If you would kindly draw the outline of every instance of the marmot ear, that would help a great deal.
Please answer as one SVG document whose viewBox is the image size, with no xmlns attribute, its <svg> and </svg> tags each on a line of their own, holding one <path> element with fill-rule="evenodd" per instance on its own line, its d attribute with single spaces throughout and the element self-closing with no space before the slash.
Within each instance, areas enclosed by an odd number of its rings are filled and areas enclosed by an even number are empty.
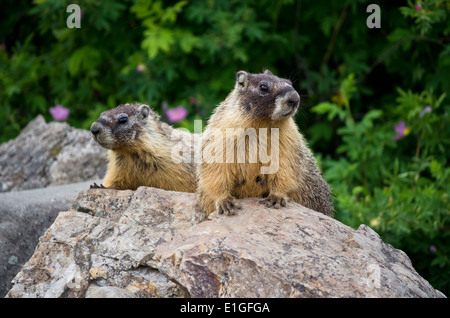
<svg viewBox="0 0 450 318">
<path fill-rule="evenodd" d="M 266 69 L 263 74 L 269 75 L 273 75 L 273 74 L 270 70 Z"/>
<path fill-rule="evenodd" d="M 240 71 L 236 73 L 236 82 L 240 85 L 244 87 L 246 87 L 248 82 L 249 73 L 245 71 Z"/>
<path fill-rule="evenodd" d="M 149 106 L 142 104 L 144 105 L 139 106 L 138 111 L 140 120 L 144 120 L 148 117 L 150 110 Z"/>
</svg>

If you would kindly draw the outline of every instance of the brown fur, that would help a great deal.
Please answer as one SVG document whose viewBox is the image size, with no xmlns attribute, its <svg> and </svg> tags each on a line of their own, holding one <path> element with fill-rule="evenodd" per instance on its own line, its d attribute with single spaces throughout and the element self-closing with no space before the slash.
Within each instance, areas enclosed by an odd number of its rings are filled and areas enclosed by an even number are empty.
<svg viewBox="0 0 450 318">
<path fill-rule="evenodd" d="M 175 163 L 172 158 L 172 150 L 174 145 L 183 141 L 183 134 L 189 133 L 174 129 L 165 123 L 159 121 L 159 116 L 146 105 L 138 104 L 126 104 L 102 113 L 100 117 L 91 127 L 94 139 L 103 147 L 109 149 L 108 155 L 109 161 L 106 174 L 103 181 L 103 187 L 122 190 L 127 189 L 135 190 L 140 186 L 156 187 L 167 190 L 187 192 L 196 192 L 195 168 L 194 163 Z M 120 117 L 127 117 L 127 122 L 119 123 Z M 190 140 L 190 137 L 185 139 Z"/>
<path fill-rule="evenodd" d="M 248 197 L 266 197 L 260 203 L 276 208 L 286 206 L 288 199 L 330 216 L 334 215 L 331 201 L 331 192 L 329 186 L 324 180 L 312 154 L 292 117 L 296 112 L 300 98 L 289 81 L 274 76 L 268 70 L 263 74 L 250 74 L 242 71 L 237 74 L 237 80 L 235 88 L 219 106 L 211 117 L 205 129 L 203 140 L 202 149 L 209 147 L 217 149 L 226 145 L 226 128 L 255 128 L 258 133 L 260 128 L 266 128 L 268 133 L 267 139 L 268 149 L 272 149 L 270 134 L 270 128 L 279 128 L 279 167 L 277 172 L 272 174 L 261 174 L 260 167 L 269 165 L 260 162 L 259 157 L 257 163 L 249 163 L 248 156 L 249 138 L 246 139 L 246 159 L 244 163 L 237 163 L 236 158 L 237 150 L 235 145 L 233 163 L 225 163 L 225 150 L 223 163 L 208 163 L 204 157 L 197 171 L 199 200 L 207 214 L 216 210 L 220 213 L 234 214 L 239 205 L 237 199 Z M 222 132 L 223 138 L 211 138 L 215 127 Z M 269 92 L 262 91 L 260 87 L 261 83 L 269 84 Z M 276 105 L 277 98 L 290 94 L 280 105 Z M 295 101 L 294 112 L 288 113 Z"/>
</svg>

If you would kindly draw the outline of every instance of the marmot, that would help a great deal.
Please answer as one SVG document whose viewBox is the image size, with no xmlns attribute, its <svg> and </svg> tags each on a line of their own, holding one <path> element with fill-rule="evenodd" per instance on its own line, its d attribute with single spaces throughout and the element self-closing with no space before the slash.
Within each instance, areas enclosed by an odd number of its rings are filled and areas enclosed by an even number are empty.
<svg viewBox="0 0 450 318">
<path fill-rule="evenodd" d="M 245 71 L 239 71 L 236 75 L 236 81 L 234 89 L 216 109 L 210 118 L 203 134 L 202 149 L 203 159 L 197 169 L 199 201 L 207 214 L 217 210 L 219 214 L 225 213 L 231 216 L 240 206 L 236 199 L 247 197 L 259 197 L 266 198 L 259 202 L 269 207 L 278 208 L 286 206 L 288 199 L 329 216 L 333 216 L 333 207 L 331 201 L 331 191 L 328 184 L 323 178 L 314 158 L 297 126 L 292 118 L 299 107 L 300 97 L 293 87 L 290 81 L 273 75 L 269 70 L 261 74 L 251 74 Z M 245 162 L 237 157 L 242 154 L 242 149 L 234 143 L 235 138 L 245 142 Z M 261 173 L 270 166 L 278 168 L 268 173 Z M 259 157 L 254 161 L 257 148 Z M 267 159 L 269 153 L 272 158 L 270 163 Z M 228 146 L 235 147 L 229 152 Z M 265 153 L 267 158 L 260 158 Z"/>
<path fill-rule="evenodd" d="M 180 155 L 172 152 L 174 145 L 186 140 L 190 141 L 190 136 L 183 136 L 191 133 L 176 129 L 159 120 L 159 115 L 151 110 L 149 106 L 142 104 L 124 104 L 102 113 L 99 118 L 92 124 L 90 129 L 95 141 L 105 148 L 109 149 L 108 156 L 109 160 L 103 184 L 99 186 L 95 184 L 91 187 L 109 188 L 122 190 L 127 189 L 135 190 L 140 186 L 156 187 L 161 189 L 184 192 L 196 192 L 196 186 L 195 163 L 174 162 L 175 156 Z M 186 149 L 191 149 L 189 144 Z"/>
</svg>

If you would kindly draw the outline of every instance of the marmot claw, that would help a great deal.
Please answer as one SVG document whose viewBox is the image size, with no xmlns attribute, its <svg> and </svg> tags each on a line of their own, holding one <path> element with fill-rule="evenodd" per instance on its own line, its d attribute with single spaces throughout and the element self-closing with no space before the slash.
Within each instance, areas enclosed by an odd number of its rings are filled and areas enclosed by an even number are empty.
<svg viewBox="0 0 450 318">
<path fill-rule="evenodd" d="M 223 214 L 225 211 L 227 215 L 235 215 L 236 213 L 235 209 L 241 209 L 241 207 L 237 201 L 234 197 L 227 197 L 227 198 L 217 203 L 217 209 L 219 214 Z"/>
<path fill-rule="evenodd" d="M 100 188 L 102 189 L 106 189 L 103 184 L 98 185 L 95 183 L 92 185 L 90 185 L 90 189 Z"/>
<path fill-rule="evenodd" d="M 268 207 L 272 207 L 279 210 L 280 206 L 286 207 L 288 199 L 284 197 L 281 197 L 273 195 L 269 195 L 268 197 L 264 199 L 259 201 L 260 204 L 263 204 Z"/>
</svg>

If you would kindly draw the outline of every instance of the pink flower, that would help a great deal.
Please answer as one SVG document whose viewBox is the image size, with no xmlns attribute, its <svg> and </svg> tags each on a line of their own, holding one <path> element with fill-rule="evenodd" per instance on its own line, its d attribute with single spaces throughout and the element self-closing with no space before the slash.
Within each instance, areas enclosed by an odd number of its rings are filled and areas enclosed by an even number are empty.
<svg viewBox="0 0 450 318">
<path fill-rule="evenodd" d="M 49 110 L 54 120 L 59 121 L 65 121 L 68 117 L 70 112 L 69 109 L 66 108 L 61 105 L 56 105 L 55 107 L 51 107 L 50 110 Z"/>
<path fill-rule="evenodd" d="M 139 64 L 136 68 L 136 72 L 139 73 L 144 71 L 145 69 L 145 65 L 141 64 Z"/>
<path fill-rule="evenodd" d="M 169 109 L 165 110 L 167 116 L 169 121 L 173 123 L 174 122 L 179 122 L 185 119 L 188 114 L 188 111 L 184 108 L 182 106 L 178 106 L 178 107 L 171 109 Z"/>
<path fill-rule="evenodd" d="M 421 6 L 418 4 L 416 4 L 415 8 L 418 12 L 419 11 L 421 10 Z"/>
<path fill-rule="evenodd" d="M 426 113 L 430 113 L 432 110 L 432 109 L 430 106 L 426 106 L 420 113 L 420 115 L 419 113 L 420 118 L 424 118 L 423 117 Z"/>
<path fill-rule="evenodd" d="M 393 141 L 397 141 L 403 138 L 409 134 L 411 129 L 410 128 L 405 126 L 405 121 L 401 121 L 400 123 L 394 126 L 394 129 L 397 134 L 393 139 Z"/>
</svg>

